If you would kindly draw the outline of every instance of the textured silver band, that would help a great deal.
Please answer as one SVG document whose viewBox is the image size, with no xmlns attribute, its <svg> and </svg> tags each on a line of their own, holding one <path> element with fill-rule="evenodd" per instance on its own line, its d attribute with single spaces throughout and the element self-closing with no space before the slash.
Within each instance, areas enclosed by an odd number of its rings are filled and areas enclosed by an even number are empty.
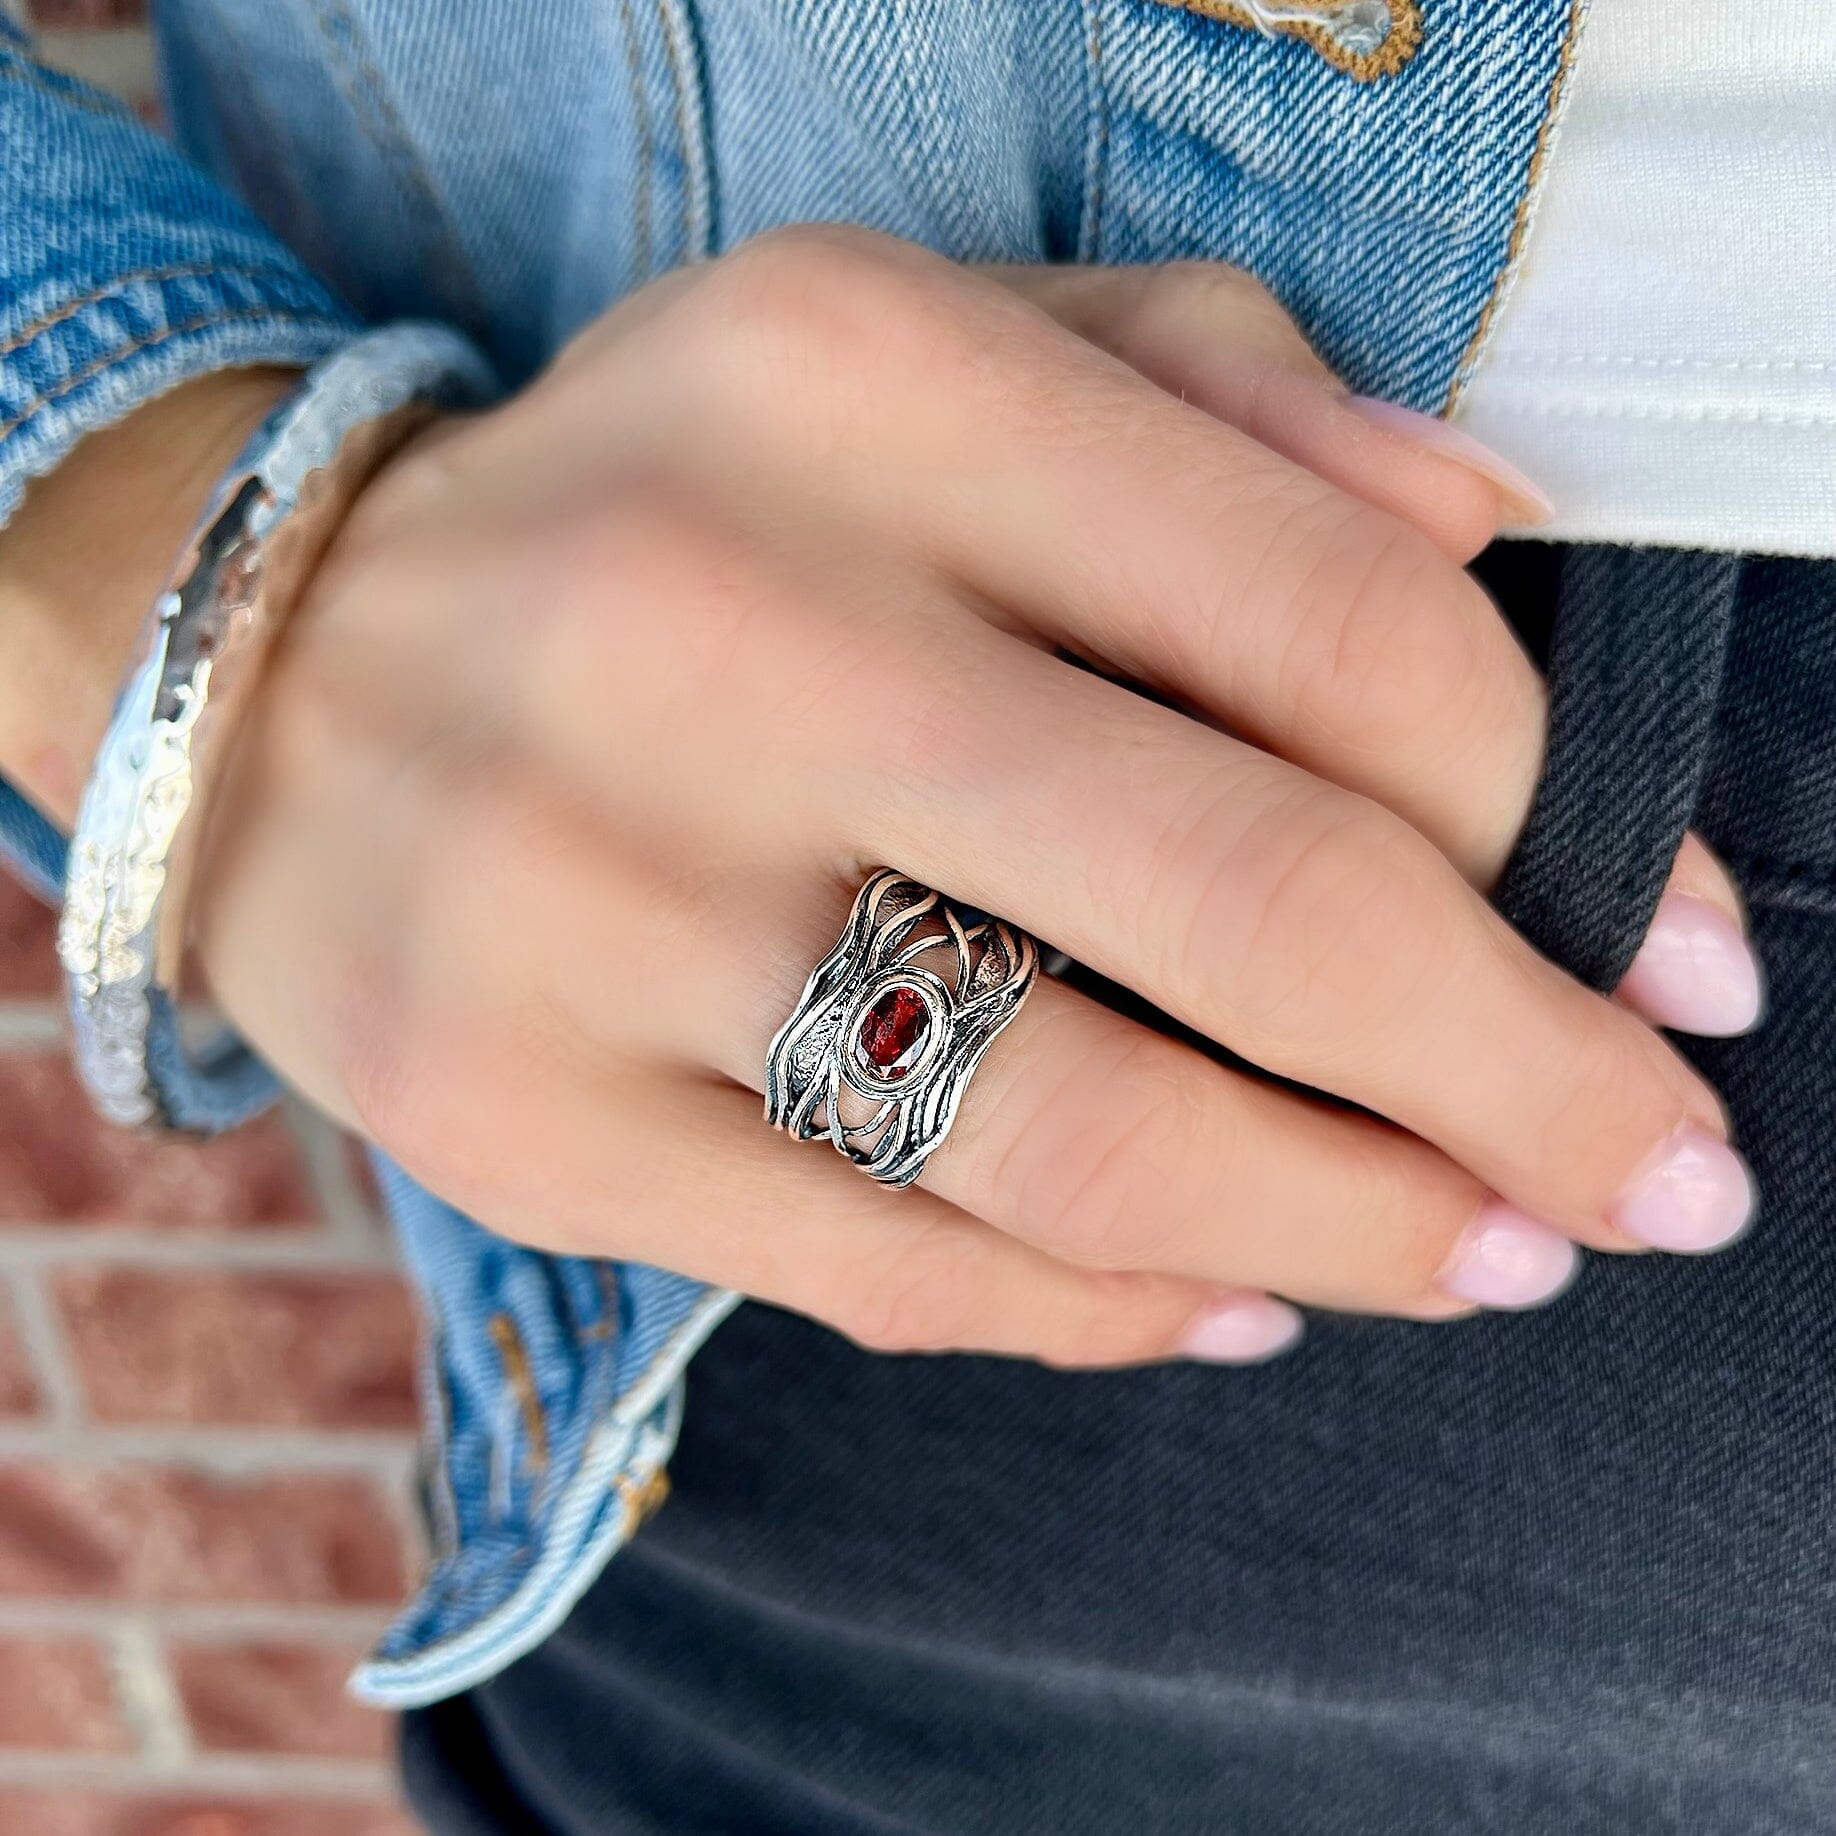
<svg viewBox="0 0 1836 1836">
<path fill-rule="evenodd" d="M 223 482 L 151 614 L 92 769 L 70 846 L 58 948 L 66 978 L 78 1071 L 103 1116 L 130 1126 L 170 1119 L 149 1054 L 157 1018 L 171 1013 L 185 947 L 185 892 L 213 773 L 274 638 L 352 496 L 396 445 L 439 407 L 477 405 L 495 391 L 487 366 L 466 339 L 436 325 L 402 324 L 367 334 L 316 365 L 250 440 Z M 192 1057 L 189 1074 L 227 1077 L 235 1055 L 219 1048 Z"/>
<path fill-rule="evenodd" d="M 862 886 L 840 940 L 811 975 L 794 1010 L 773 1040 L 766 1059 L 766 1121 L 806 1141 L 824 1135 L 850 1161 L 882 1184 L 901 1188 L 915 1180 L 952 1125 L 969 1080 L 994 1038 L 1016 1015 L 1037 975 L 1040 954 L 1032 938 L 1008 923 L 954 906 L 939 893 L 891 869 L 879 869 Z"/>
</svg>

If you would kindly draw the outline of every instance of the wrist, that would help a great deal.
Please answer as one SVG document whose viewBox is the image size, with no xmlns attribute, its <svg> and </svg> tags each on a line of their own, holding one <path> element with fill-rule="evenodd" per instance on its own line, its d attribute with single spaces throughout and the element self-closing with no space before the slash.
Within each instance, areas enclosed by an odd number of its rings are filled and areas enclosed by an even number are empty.
<svg viewBox="0 0 1836 1836">
<path fill-rule="evenodd" d="M 16 516 L 0 533 L 0 769 L 65 827 L 70 823 L 142 620 L 219 480 L 255 427 L 298 380 L 296 371 L 261 368 L 220 371 L 184 383 L 83 441 L 53 473 L 33 484 Z"/>
</svg>

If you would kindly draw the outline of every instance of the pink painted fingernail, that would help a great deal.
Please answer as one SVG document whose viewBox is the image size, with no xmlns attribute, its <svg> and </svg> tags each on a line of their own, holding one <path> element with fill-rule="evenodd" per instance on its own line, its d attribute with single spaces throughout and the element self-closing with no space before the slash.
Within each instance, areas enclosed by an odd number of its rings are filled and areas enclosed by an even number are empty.
<svg viewBox="0 0 1836 1836">
<path fill-rule="evenodd" d="M 1435 1285 L 1446 1293 L 1493 1309 L 1533 1308 L 1552 1299 L 1570 1284 L 1579 1266 L 1579 1253 L 1574 1243 L 1544 1223 L 1497 1198 L 1489 1199 L 1457 1242 Z"/>
<path fill-rule="evenodd" d="M 1523 472 L 1464 431 L 1439 418 L 1374 397 L 1347 396 L 1344 405 L 1370 423 L 1461 464 L 1482 476 L 1497 488 L 1503 498 L 1507 522 L 1514 526 L 1533 526 L 1548 521 L 1556 509 L 1552 500 Z"/>
<path fill-rule="evenodd" d="M 1176 1347 L 1179 1354 L 1193 1360 L 1227 1364 L 1251 1364 L 1271 1359 L 1295 1345 L 1304 1333 L 1304 1321 L 1299 1311 L 1285 1302 L 1263 1294 L 1236 1291 L 1211 1302 L 1189 1322 Z"/>
<path fill-rule="evenodd" d="M 1635 1174 L 1611 1210 L 1612 1221 L 1630 1237 L 1653 1248 L 1686 1254 L 1707 1252 L 1723 1247 L 1741 1235 L 1753 1215 L 1757 1195 L 1747 1165 L 1729 1145 L 1693 1123 L 1680 1129 Z"/>
<path fill-rule="evenodd" d="M 1657 1024 L 1702 1036 L 1724 1037 L 1745 1033 L 1759 1021 L 1763 1006 L 1763 980 L 1758 960 L 1737 922 L 1718 906 L 1689 895 L 1669 892 L 1660 901 L 1648 933 L 1619 987 L 1621 997 Z"/>
</svg>

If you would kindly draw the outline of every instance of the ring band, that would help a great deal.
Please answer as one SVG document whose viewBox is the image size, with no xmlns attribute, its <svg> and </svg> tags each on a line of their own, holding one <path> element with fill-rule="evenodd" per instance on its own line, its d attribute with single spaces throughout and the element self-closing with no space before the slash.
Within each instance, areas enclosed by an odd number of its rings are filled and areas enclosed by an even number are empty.
<svg viewBox="0 0 1836 1836">
<path fill-rule="evenodd" d="M 952 1125 L 967 1083 L 995 1036 L 1014 1018 L 1036 978 L 1040 957 L 1034 939 L 1005 921 L 951 904 L 943 895 L 892 869 L 879 869 L 862 886 L 839 942 L 815 970 L 766 1055 L 766 1121 L 803 1140 L 826 1136 L 845 1157 L 881 1184 L 900 1188 L 914 1182 Z"/>
</svg>

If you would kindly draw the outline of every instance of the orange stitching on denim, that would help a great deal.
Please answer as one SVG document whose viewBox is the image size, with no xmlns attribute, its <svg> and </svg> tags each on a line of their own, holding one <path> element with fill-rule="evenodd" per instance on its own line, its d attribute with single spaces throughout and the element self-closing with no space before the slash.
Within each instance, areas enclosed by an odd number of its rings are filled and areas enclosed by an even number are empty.
<svg viewBox="0 0 1836 1836">
<path fill-rule="evenodd" d="M 488 1328 L 521 1413 L 528 1450 L 527 1460 L 530 1470 L 538 1475 L 545 1471 L 548 1459 L 546 1427 L 531 1365 L 513 1320 L 508 1314 L 500 1312 L 489 1316 Z"/>
<path fill-rule="evenodd" d="M 1507 244 L 1505 254 L 1484 307 L 1458 363 L 1440 412 L 1443 417 L 1451 416 L 1469 384 L 1491 334 L 1500 307 L 1521 260 L 1554 129 L 1559 114 L 1588 0 L 1570 0 L 1568 20 L 1555 72 L 1552 77 Z"/>
<path fill-rule="evenodd" d="M 45 315 L 23 328 L 0 346 L 0 356 L 10 355 L 45 332 L 75 316 L 84 309 L 133 284 L 194 277 L 216 276 L 228 273 L 251 279 L 286 278 L 286 271 L 277 267 L 269 270 L 228 267 L 221 263 L 191 263 L 132 270 L 114 277 L 88 293 Z"/>
<path fill-rule="evenodd" d="M 1382 43 L 1373 51 L 1359 53 L 1348 50 L 1317 17 L 1286 20 L 1268 14 L 1263 7 L 1236 0 L 1158 0 L 1162 4 L 1178 7 L 1220 22 L 1268 34 L 1293 37 L 1311 46 L 1326 62 L 1362 83 L 1395 74 L 1417 53 L 1423 36 L 1422 12 L 1417 0 L 1384 0 L 1391 22 Z M 1318 0 L 1327 11 L 1349 4 L 1349 0 Z"/>
<path fill-rule="evenodd" d="M 621 30 L 634 112 L 634 124 L 637 137 L 637 170 L 632 208 L 636 231 L 633 270 L 634 279 L 640 284 L 651 277 L 654 234 L 653 216 L 654 210 L 652 165 L 655 157 L 654 134 L 637 30 L 630 0 L 619 0 Z"/>
<path fill-rule="evenodd" d="M 602 1311 L 599 1319 L 579 1329 L 578 1337 L 584 1342 L 599 1343 L 615 1338 L 619 1330 L 620 1289 L 616 1273 L 605 1262 L 596 1262 L 593 1266 L 600 1291 Z"/>
<path fill-rule="evenodd" d="M 133 340 L 76 371 L 53 388 L 38 395 L 27 409 L 0 425 L 0 441 L 8 437 L 66 394 L 134 354 L 155 348 L 170 339 L 216 325 L 286 317 L 271 305 L 228 312 L 215 312 L 194 317 Z M 348 332 L 351 328 L 330 318 L 288 319 L 292 325 L 316 325 Z"/>
<path fill-rule="evenodd" d="M 671 1490 L 671 1483 L 666 1469 L 659 1467 L 641 1484 L 626 1474 L 620 1474 L 615 1481 L 616 1488 L 626 1508 L 629 1520 L 629 1531 L 633 1533 L 652 1517 L 667 1500 Z"/>
</svg>

